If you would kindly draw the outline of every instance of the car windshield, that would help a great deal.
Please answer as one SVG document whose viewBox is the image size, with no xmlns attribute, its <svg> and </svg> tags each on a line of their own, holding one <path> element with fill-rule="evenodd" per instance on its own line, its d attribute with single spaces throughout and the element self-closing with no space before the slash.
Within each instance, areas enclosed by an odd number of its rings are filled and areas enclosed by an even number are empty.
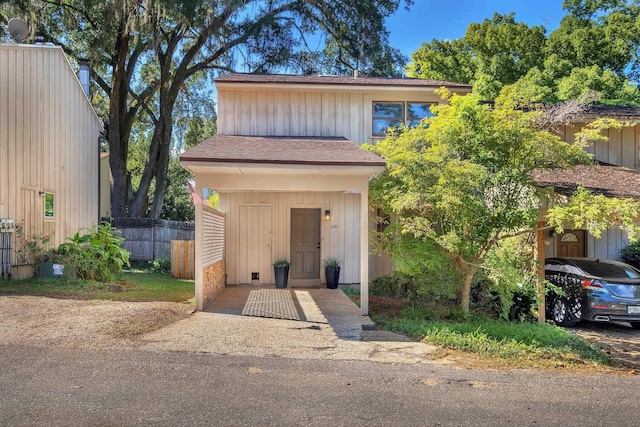
<svg viewBox="0 0 640 427">
<path fill-rule="evenodd" d="M 640 274 L 636 270 L 629 267 L 602 262 L 598 262 L 582 260 L 572 260 L 578 267 L 592 276 L 610 278 L 626 279 L 631 278 L 635 279 L 640 278 Z"/>
</svg>

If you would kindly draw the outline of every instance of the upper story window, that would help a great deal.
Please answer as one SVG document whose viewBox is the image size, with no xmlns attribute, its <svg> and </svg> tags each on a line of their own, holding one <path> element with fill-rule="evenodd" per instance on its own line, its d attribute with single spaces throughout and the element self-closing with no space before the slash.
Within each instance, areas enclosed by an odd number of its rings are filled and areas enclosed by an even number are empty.
<svg viewBox="0 0 640 427">
<path fill-rule="evenodd" d="M 416 102 L 373 102 L 373 136 L 384 136 L 388 128 L 396 127 L 403 123 L 410 127 L 418 125 L 422 119 L 433 115 L 429 109 L 432 103 Z"/>
</svg>

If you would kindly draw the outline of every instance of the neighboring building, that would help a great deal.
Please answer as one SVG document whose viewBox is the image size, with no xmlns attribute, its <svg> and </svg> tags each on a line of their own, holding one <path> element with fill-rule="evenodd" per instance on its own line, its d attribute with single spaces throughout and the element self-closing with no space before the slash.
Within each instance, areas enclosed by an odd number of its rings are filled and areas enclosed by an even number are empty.
<svg viewBox="0 0 640 427">
<path fill-rule="evenodd" d="M 24 223 L 27 234 L 55 234 L 51 245 L 56 246 L 80 229 L 95 225 L 98 220 L 99 198 L 99 142 L 101 124 L 61 47 L 40 45 L 2 44 L 0 48 L 0 217 Z"/>
<path fill-rule="evenodd" d="M 216 80 L 218 99 L 218 134 L 181 155 L 181 163 L 195 175 L 197 194 L 210 187 L 220 194 L 220 211 L 225 215 L 224 244 L 224 272 L 205 269 L 202 257 L 208 252 L 203 221 L 196 218 L 196 296 L 198 308 L 203 309 L 216 292 L 208 291 L 207 277 L 225 275 L 227 284 L 274 284 L 272 262 L 283 258 L 291 261 L 290 284 L 295 285 L 319 285 L 325 281 L 321 267 L 322 259 L 335 256 L 342 261 L 341 283 L 361 284 L 362 312 L 367 314 L 369 267 L 377 258 L 370 258 L 368 241 L 369 223 L 368 180 L 385 169 L 384 160 L 372 153 L 360 149 L 359 145 L 383 138 L 386 128 L 403 123 L 411 124 L 430 114 L 428 106 L 441 100 L 435 91 L 444 86 L 456 93 L 469 93 L 470 85 L 415 79 L 396 79 L 355 77 L 228 74 Z"/>
<path fill-rule="evenodd" d="M 585 124 L 602 117 L 614 118 L 622 122 L 624 126 L 621 130 L 610 129 L 606 131 L 607 141 L 600 141 L 586 149 L 593 155 L 597 164 L 588 166 L 584 165 L 565 170 L 554 170 L 537 173 L 535 178 L 541 186 L 552 187 L 560 194 L 570 195 L 580 185 L 596 194 L 600 194 L 610 197 L 627 197 L 640 199 L 640 156 L 640 117 L 640 108 L 634 107 L 600 106 L 591 106 L 574 120 L 572 125 L 563 127 L 560 133 L 561 138 L 569 143 L 575 141 L 575 134 L 581 130 Z M 554 229 L 545 233 L 545 257 L 560 256 L 587 257 L 610 259 L 620 259 L 620 251 L 628 242 L 626 234 L 619 229 L 608 229 L 598 240 L 585 230 L 567 230 L 563 233 L 555 233 Z"/>
</svg>

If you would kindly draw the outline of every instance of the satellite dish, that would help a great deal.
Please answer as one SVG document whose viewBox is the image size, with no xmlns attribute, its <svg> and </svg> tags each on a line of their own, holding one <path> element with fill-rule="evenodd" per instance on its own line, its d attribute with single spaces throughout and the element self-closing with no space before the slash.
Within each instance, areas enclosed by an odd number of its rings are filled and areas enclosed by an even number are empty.
<svg viewBox="0 0 640 427">
<path fill-rule="evenodd" d="M 8 21 L 7 27 L 10 35 L 17 43 L 21 43 L 23 39 L 24 39 L 28 36 L 29 32 L 28 28 L 24 21 L 18 18 L 13 18 Z"/>
</svg>

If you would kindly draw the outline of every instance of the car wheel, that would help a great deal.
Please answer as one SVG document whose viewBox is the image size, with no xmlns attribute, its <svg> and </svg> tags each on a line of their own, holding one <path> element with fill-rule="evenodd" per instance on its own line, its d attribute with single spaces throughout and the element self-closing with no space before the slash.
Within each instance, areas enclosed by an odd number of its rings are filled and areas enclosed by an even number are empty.
<svg viewBox="0 0 640 427">
<path fill-rule="evenodd" d="M 576 298 L 568 299 L 564 297 L 556 297 L 552 306 L 552 319 L 556 325 L 566 327 L 574 326 L 582 317 L 582 305 L 580 299 Z"/>
<path fill-rule="evenodd" d="M 630 323 L 632 328 L 636 330 L 639 330 L 640 328 L 640 322 L 632 321 L 633 322 L 628 322 Z"/>
</svg>

